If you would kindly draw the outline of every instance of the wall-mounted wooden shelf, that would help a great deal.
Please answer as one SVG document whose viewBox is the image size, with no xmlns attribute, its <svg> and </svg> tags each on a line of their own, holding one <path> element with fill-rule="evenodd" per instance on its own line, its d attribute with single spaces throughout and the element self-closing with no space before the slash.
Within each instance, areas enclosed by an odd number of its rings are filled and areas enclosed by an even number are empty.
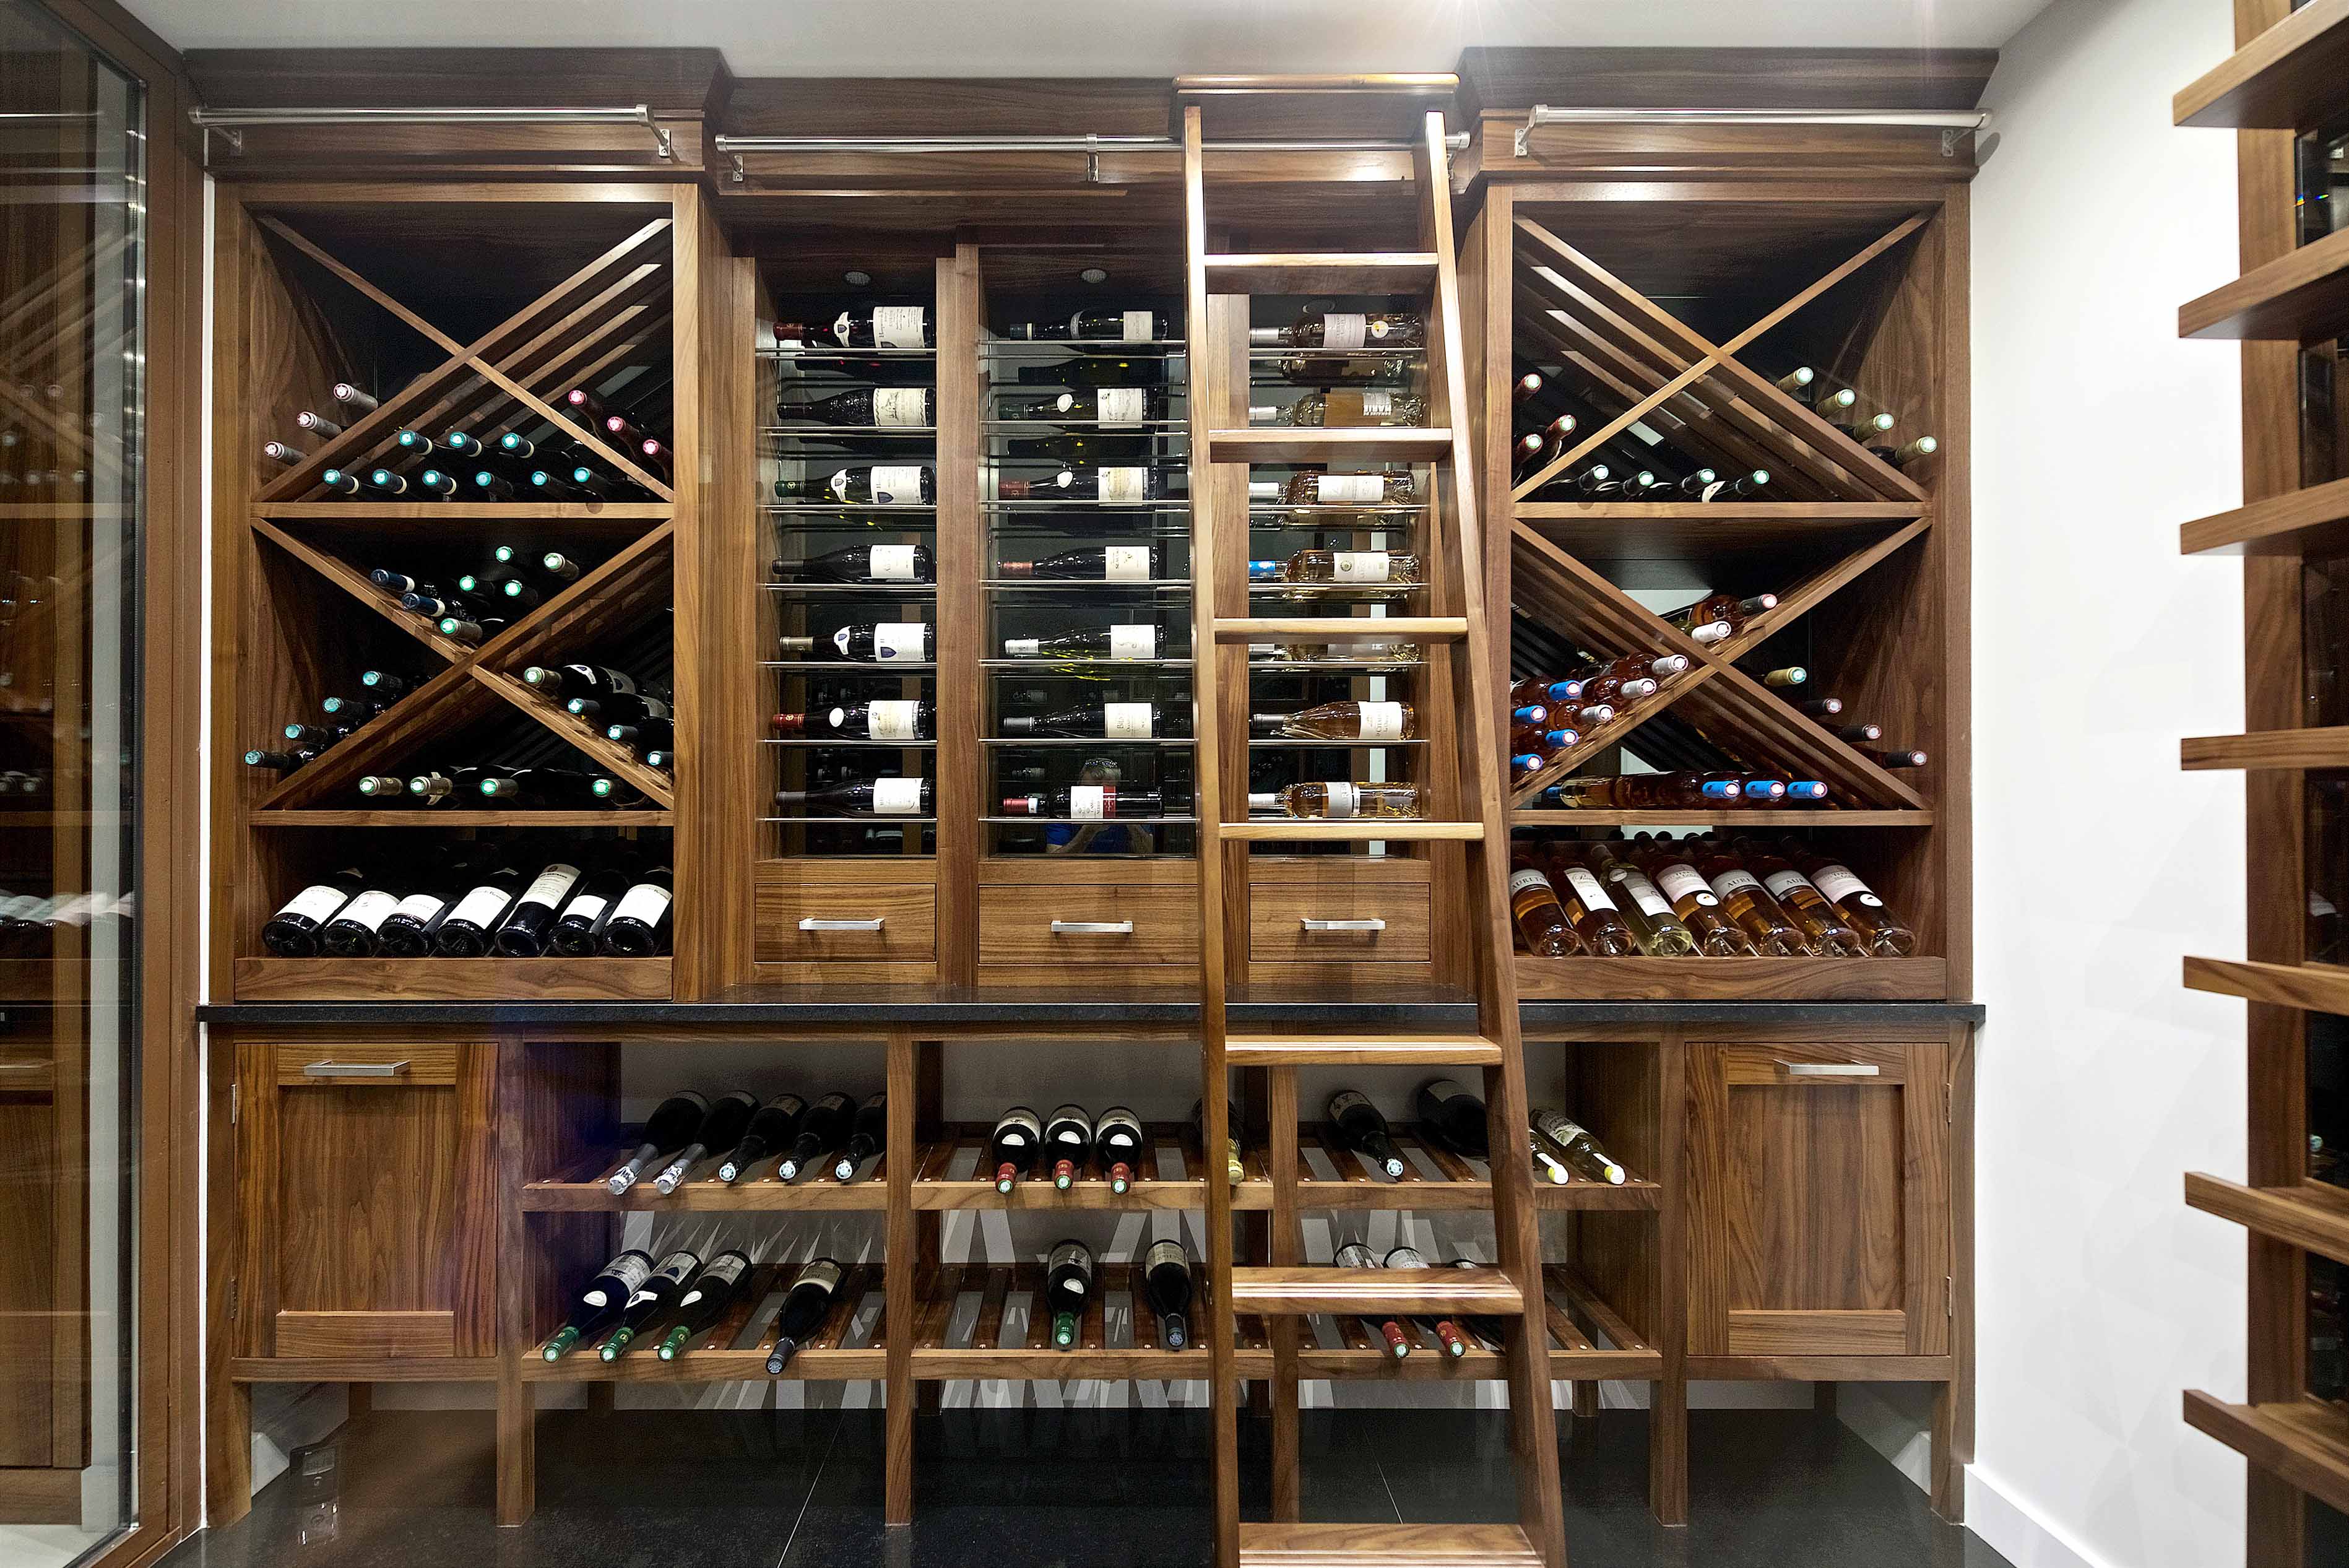
<svg viewBox="0 0 2349 1568">
<path fill-rule="evenodd" d="M 520 997 L 574 1000 L 665 1001 L 670 994 L 670 958 L 305 959 L 241 958 L 234 961 L 235 995 L 247 1002 L 392 1001 L 506 1001 Z"/>
<path fill-rule="evenodd" d="M 2323 964 L 2296 964 L 2208 959 L 2189 955 L 2183 960 L 2184 983 L 2189 989 L 2240 997 L 2252 1002 L 2317 1012 L 2349 1012 L 2349 968 Z"/>
<path fill-rule="evenodd" d="M 2254 1465 L 2338 1511 L 2349 1511 L 2349 1410 L 2311 1398 L 2248 1405 L 2228 1404 L 2197 1389 L 2184 1395 L 2184 1417 L 2189 1424 L 2242 1455 Z"/>
<path fill-rule="evenodd" d="M 2349 478 L 2293 490 L 2226 512 L 2190 521 L 2180 525 L 2180 553 L 2251 556 L 2324 556 L 2349 548 Z"/>
<path fill-rule="evenodd" d="M 2178 331 L 2181 338 L 2240 339 L 2312 343 L 2336 337 L 2349 329 L 2349 231 L 2337 231 L 2279 256 L 2178 307 Z"/>
<path fill-rule="evenodd" d="M 2349 1264 L 2349 1190 L 2310 1180 L 2287 1189 L 2254 1189 L 2197 1171 L 2185 1176 L 2185 1197 L 2189 1206 L 2242 1225 L 2262 1234 Z"/>
<path fill-rule="evenodd" d="M 2175 94 L 2173 105 L 2175 123 L 2182 127 L 2306 130 L 2335 120 L 2349 109 L 2349 0 L 2311 0 L 2256 35 L 2226 61 Z"/>
<path fill-rule="evenodd" d="M 1940 958 L 1821 960 L 1765 958 L 1542 958 L 1516 954 L 1518 991 L 1524 999 L 1666 1000 L 1697 998 L 1776 1000 L 1922 1001 L 1945 999 L 1949 993 L 1948 961 Z"/>
<path fill-rule="evenodd" d="M 2188 771 L 2215 771 L 2349 767 L 2349 726 L 2267 730 L 2234 735 L 2188 737 L 2180 742 L 2181 766 Z"/>
</svg>

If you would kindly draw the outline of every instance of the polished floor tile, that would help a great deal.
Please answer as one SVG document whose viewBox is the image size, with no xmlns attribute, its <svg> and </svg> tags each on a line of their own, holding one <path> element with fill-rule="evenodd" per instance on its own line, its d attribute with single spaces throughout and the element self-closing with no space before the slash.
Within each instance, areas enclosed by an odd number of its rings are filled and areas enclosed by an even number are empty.
<svg viewBox="0 0 2349 1568">
<path fill-rule="evenodd" d="M 916 1421 L 916 1527 L 891 1532 L 881 1522 L 883 1428 L 878 1412 L 551 1412 L 539 1417 L 539 1510 L 526 1527 L 501 1532 L 492 1523 L 492 1420 L 485 1412 L 383 1412 L 357 1420 L 333 1441 L 331 1504 L 296 1469 L 271 1485 L 244 1521 L 193 1539 L 167 1560 L 171 1568 L 1085 1568 L 1108 1562 L 1140 1568 L 1201 1568 L 1208 1554 L 1209 1421 L 1198 1411 L 989 1409 L 946 1411 Z M 1645 1415 L 1615 1410 L 1561 1427 L 1561 1478 L 1573 1568 L 2010 1568 L 1975 1537 L 1933 1518 L 1921 1492 L 1829 1416 L 1785 1411 L 1697 1412 L 1692 1418 L 1692 1525 L 1668 1531 L 1648 1514 Z M 1309 1410 L 1299 1429 L 1302 1511 L 1308 1519 L 1465 1522 L 1514 1518 L 1514 1477 L 1500 1412 Z M 1243 1421 L 1243 1512 L 1261 1518 L 1269 1506 L 1263 1422 Z"/>
</svg>

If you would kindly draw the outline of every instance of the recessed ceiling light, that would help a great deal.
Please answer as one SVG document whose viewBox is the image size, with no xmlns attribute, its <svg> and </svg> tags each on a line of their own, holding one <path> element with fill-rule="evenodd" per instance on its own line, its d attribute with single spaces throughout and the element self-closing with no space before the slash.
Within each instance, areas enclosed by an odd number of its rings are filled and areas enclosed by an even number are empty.
<svg viewBox="0 0 2349 1568">
<path fill-rule="evenodd" d="M 1080 273 L 1081 279 L 1087 284 L 1097 285 L 1107 281 L 1109 275 L 1105 270 L 1099 267 L 1087 267 Z"/>
<path fill-rule="evenodd" d="M 852 286 L 863 287 L 871 284 L 872 278 L 870 274 L 861 270 L 851 269 L 843 275 L 844 281 Z"/>
</svg>

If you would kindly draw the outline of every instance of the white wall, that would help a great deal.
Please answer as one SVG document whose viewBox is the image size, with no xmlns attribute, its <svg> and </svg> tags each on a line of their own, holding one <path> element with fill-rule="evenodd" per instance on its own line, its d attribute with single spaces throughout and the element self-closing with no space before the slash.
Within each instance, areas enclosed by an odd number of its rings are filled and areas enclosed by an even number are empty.
<svg viewBox="0 0 2349 1568">
<path fill-rule="evenodd" d="M 2183 1207 L 2180 1170 L 2242 1173 L 2242 1006 L 2179 988 L 2180 955 L 2242 951 L 2240 778 L 2178 772 L 2178 737 L 2240 729 L 2240 569 L 2231 560 L 2180 557 L 2176 524 L 2240 501 L 2238 359 L 2234 346 L 2181 343 L 2175 307 L 2237 274 L 2232 136 L 2170 128 L 2170 94 L 2232 50 L 2230 8 L 2216 0 L 2061 0 L 2008 44 L 1986 95 L 1998 139 L 1974 187 L 1975 633 L 1978 992 L 1988 1007 L 1979 1079 L 1979 1422 L 1969 1517 L 2022 1568 L 2216 1568 L 2241 1562 L 2241 1463 L 2181 1424 L 2181 1386 L 2242 1397 L 2243 1232 Z"/>
</svg>

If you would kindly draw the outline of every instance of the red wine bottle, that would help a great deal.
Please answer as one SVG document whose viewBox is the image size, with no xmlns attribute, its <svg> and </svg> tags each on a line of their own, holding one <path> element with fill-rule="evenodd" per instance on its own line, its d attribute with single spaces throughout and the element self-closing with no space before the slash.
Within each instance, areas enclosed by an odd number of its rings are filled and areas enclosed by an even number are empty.
<svg viewBox="0 0 2349 1568">
<path fill-rule="evenodd" d="M 886 1110 L 885 1093 L 876 1093 L 867 1097 L 857 1108 L 852 1131 L 833 1166 L 833 1177 L 840 1183 L 853 1182 L 864 1163 L 881 1153 L 886 1139 Z"/>
<path fill-rule="evenodd" d="M 1189 1258 L 1181 1241 L 1169 1238 L 1154 1241 L 1144 1253 L 1144 1304 L 1158 1316 L 1160 1343 L 1164 1349 L 1179 1350 L 1188 1347 L 1188 1311 L 1195 1293 Z"/>
<path fill-rule="evenodd" d="M 616 1195 L 626 1192 L 649 1169 L 688 1145 L 709 1115 L 709 1105 L 706 1097 L 693 1091 L 684 1091 L 668 1096 L 657 1105 L 645 1125 L 640 1144 L 607 1181 L 608 1190 Z"/>
<path fill-rule="evenodd" d="M 643 1250 L 630 1249 L 611 1259 L 574 1300 L 567 1323 L 542 1347 L 544 1361 L 557 1361 L 583 1338 L 592 1337 L 617 1320 L 626 1303 L 653 1271 L 653 1259 Z"/>
<path fill-rule="evenodd" d="M 1385 1120 L 1373 1105 L 1358 1091 L 1344 1090 L 1332 1096 L 1328 1107 L 1328 1119 L 1334 1126 L 1343 1145 L 1372 1158 L 1390 1179 L 1400 1179 L 1406 1165 L 1392 1141 Z"/>
<path fill-rule="evenodd" d="M 779 420 L 836 426 L 888 429 L 923 429 L 936 424 L 936 390 L 926 387 L 885 387 L 851 389 L 808 401 L 778 402 Z"/>
<path fill-rule="evenodd" d="M 1466 1158 L 1485 1158 L 1489 1153 L 1485 1104 L 1455 1081 L 1437 1078 L 1422 1085 L 1416 1094 L 1416 1109 L 1423 1134 L 1448 1151 Z"/>
<path fill-rule="evenodd" d="M 627 890 L 627 874 L 616 867 L 605 867 L 590 873 L 576 885 L 561 910 L 549 940 L 553 950 L 564 956 L 583 957 L 595 954 L 604 924 L 616 900 Z"/>
<path fill-rule="evenodd" d="M 653 1186 L 663 1197 L 674 1193 L 683 1183 L 691 1168 L 714 1152 L 730 1149 L 743 1133 L 759 1104 L 755 1096 L 744 1091 L 735 1090 L 723 1095 L 712 1105 L 687 1145 L 676 1151 L 654 1179 Z"/>
<path fill-rule="evenodd" d="M 727 1185 L 737 1182 L 771 1152 L 790 1146 L 808 1106 L 797 1095 L 784 1094 L 775 1096 L 755 1113 L 739 1142 L 718 1168 L 717 1179 Z"/>
<path fill-rule="evenodd" d="M 1012 1107 L 999 1117 L 989 1138 L 988 1163 L 993 1168 L 996 1189 L 1000 1194 L 1010 1195 L 1020 1177 L 1031 1170 L 1042 1142 L 1042 1125 L 1033 1109 L 1021 1106 Z"/>
<path fill-rule="evenodd" d="M 1057 1190 L 1069 1190 L 1082 1169 L 1092 1147 L 1092 1123 L 1081 1106 L 1066 1103 L 1056 1109 L 1045 1125 L 1044 1147 L 1050 1158 L 1053 1184 Z"/>
<path fill-rule="evenodd" d="M 926 778 L 888 777 L 849 782 L 809 790 L 777 791 L 776 805 L 786 813 L 857 816 L 927 816 L 935 811 L 933 782 Z"/>
<path fill-rule="evenodd" d="M 352 899 L 366 890 L 366 877 L 358 869 L 350 867 L 308 886 L 280 908 L 261 930 L 264 949 L 273 956 L 283 958 L 308 958 L 317 956 L 324 927 Z"/>
<path fill-rule="evenodd" d="M 1121 1106 L 1104 1111 L 1094 1128 L 1094 1156 L 1110 1184 L 1112 1194 L 1123 1195 L 1127 1192 L 1139 1167 L 1144 1135 L 1141 1123 L 1132 1111 Z"/>
<path fill-rule="evenodd" d="M 1082 1242 L 1071 1238 L 1057 1244 L 1047 1257 L 1045 1295 L 1051 1315 L 1053 1342 L 1061 1351 L 1074 1348 L 1080 1336 L 1080 1326 L 1095 1287 L 1092 1252 Z"/>
<path fill-rule="evenodd" d="M 811 1259 L 794 1280 L 774 1321 L 773 1341 L 766 1365 L 770 1376 L 781 1376 L 803 1340 L 817 1331 L 829 1316 L 844 1272 L 837 1261 L 828 1258 Z"/>
<path fill-rule="evenodd" d="M 1384 1341 L 1392 1355 L 1398 1360 L 1408 1357 L 1413 1343 L 1398 1322 L 1392 1318 L 1381 1319 L 1365 1317 L 1361 1320 Z M 1353 1241 L 1339 1247 L 1333 1255 L 1333 1262 L 1338 1267 L 1373 1270 L 1379 1267 L 1378 1262 L 1362 1242 Z"/>
<path fill-rule="evenodd" d="M 935 706 L 923 700 L 875 700 L 855 705 L 774 715 L 770 723 L 779 736 L 790 737 L 843 737 L 881 741 L 907 741 L 927 738 L 934 732 Z"/>
<path fill-rule="evenodd" d="M 851 1104 L 845 1094 L 826 1094 L 808 1107 L 800 1121 L 789 1151 L 778 1164 L 778 1179 L 788 1183 L 796 1179 L 801 1170 L 822 1161 L 841 1147 L 851 1127 Z"/>
<path fill-rule="evenodd" d="M 630 886 L 615 906 L 598 939 L 599 950 L 607 956 L 655 957 L 666 948 L 669 934 L 673 898 L 669 868 L 661 867 L 645 874 Z"/>
<path fill-rule="evenodd" d="M 701 1266 L 700 1255 L 688 1249 L 680 1249 L 666 1256 L 624 1304 L 618 1324 L 598 1350 L 599 1359 L 606 1363 L 615 1362 L 644 1328 L 666 1316 Z"/>
</svg>

